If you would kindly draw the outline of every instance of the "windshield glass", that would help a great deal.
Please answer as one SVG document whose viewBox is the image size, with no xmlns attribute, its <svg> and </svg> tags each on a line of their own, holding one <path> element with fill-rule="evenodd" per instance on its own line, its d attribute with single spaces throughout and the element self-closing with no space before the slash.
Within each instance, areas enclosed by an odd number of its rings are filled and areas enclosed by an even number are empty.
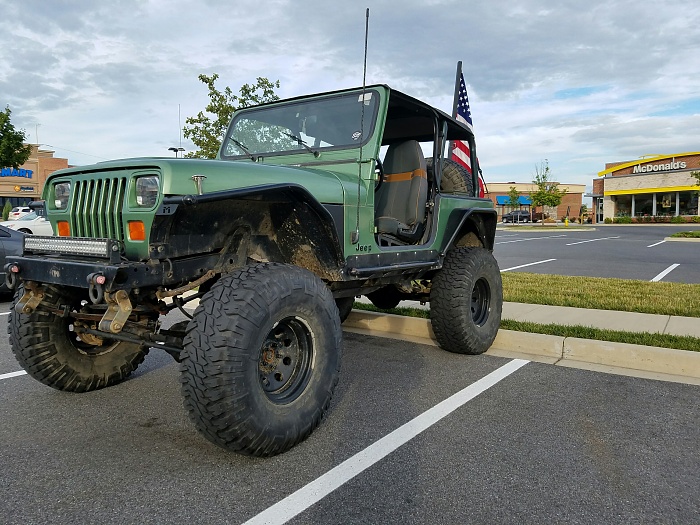
<svg viewBox="0 0 700 525">
<path fill-rule="evenodd" d="M 316 154 L 322 150 L 357 147 L 364 143 L 372 133 L 379 103 L 379 93 L 369 89 L 364 96 L 364 137 L 361 136 L 361 116 L 363 108 L 363 95 L 356 92 L 347 94 L 332 95 L 321 99 L 297 101 L 277 106 L 263 107 L 235 115 L 227 133 L 222 154 L 223 158 L 277 155 L 305 152 Z"/>
<path fill-rule="evenodd" d="M 31 212 L 21 217 L 17 220 L 22 221 L 28 221 L 33 220 L 37 218 L 37 214 L 35 212 Z"/>
</svg>

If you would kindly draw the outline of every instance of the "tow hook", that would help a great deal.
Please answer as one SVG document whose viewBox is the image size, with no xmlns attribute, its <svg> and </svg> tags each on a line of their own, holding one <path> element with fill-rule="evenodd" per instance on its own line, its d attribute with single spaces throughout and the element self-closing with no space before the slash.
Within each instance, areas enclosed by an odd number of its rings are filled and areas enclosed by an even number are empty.
<svg viewBox="0 0 700 525">
<path fill-rule="evenodd" d="M 122 330 L 132 311 L 132 307 L 127 292 L 123 290 L 119 290 L 113 294 L 105 292 L 104 297 L 108 307 L 100 322 L 98 327 L 100 331 L 112 333 L 118 333 Z"/>
<path fill-rule="evenodd" d="M 34 281 L 25 281 L 24 285 L 25 291 L 23 295 L 19 300 L 15 306 L 15 310 L 19 313 L 26 314 L 32 314 L 34 311 L 44 298 L 45 294 L 44 289 Z"/>
</svg>

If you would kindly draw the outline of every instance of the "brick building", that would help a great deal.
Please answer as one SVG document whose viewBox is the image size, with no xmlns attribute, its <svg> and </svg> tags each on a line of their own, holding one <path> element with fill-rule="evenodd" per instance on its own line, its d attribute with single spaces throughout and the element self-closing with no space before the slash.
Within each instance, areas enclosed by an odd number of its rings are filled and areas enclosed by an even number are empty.
<svg viewBox="0 0 700 525">
<path fill-rule="evenodd" d="M 13 207 L 24 205 L 30 201 L 40 199 L 47 176 L 56 170 L 69 167 L 67 159 L 53 157 L 54 151 L 40 149 L 38 145 L 31 145 L 32 149 L 29 159 L 18 169 L 0 166 L 0 211 L 8 200 Z"/>
<path fill-rule="evenodd" d="M 524 209 L 533 212 L 542 212 L 541 208 L 534 210 L 529 195 L 533 192 L 537 191 L 537 185 L 530 183 L 518 183 L 514 182 L 498 183 L 487 183 L 488 194 L 487 195 L 493 202 L 498 213 L 499 221 L 503 214 L 516 209 Z M 585 185 L 579 184 L 560 184 L 558 189 L 566 191 L 561 203 L 556 209 L 552 208 L 544 209 L 545 217 L 550 217 L 557 220 L 560 220 L 567 216 L 572 218 L 580 215 L 583 195 L 585 191 Z M 508 194 L 513 186 L 520 194 L 520 204 L 517 208 L 510 207 Z"/>
<path fill-rule="evenodd" d="M 607 163 L 604 170 L 598 173 L 599 178 L 593 181 L 593 192 L 589 195 L 593 200 L 594 220 L 598 222 L 619 217 L 643 218 L 652 217 L 698 216 L 698 181 L 690 173 L 700 170 L 700 151 L 676 154 L 651 156 L 632 161 Z"/>
</svg>

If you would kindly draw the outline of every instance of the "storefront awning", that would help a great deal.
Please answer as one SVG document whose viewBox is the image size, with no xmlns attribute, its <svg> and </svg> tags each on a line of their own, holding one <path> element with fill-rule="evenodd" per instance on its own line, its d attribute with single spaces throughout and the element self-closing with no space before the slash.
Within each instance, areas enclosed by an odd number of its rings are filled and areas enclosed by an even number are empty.
<svg viewBox="0 0 700 525">
<path fill-rule="evenodd" d="M 496 205 L 510 205 L 510 197 L 506 195 L 507 196 L 496 196 Z M 528 205 L 528 206 L 532 205 L 531 197 L 527 196 L 519 196 L 518 201 L 520 205 Z"/>
</svg>

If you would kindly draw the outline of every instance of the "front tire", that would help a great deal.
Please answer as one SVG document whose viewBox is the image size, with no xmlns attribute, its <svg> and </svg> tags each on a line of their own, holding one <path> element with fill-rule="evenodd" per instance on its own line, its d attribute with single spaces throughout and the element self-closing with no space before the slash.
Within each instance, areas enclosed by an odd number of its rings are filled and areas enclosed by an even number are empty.
<svg viewBox="0 0 700 525">
<path fill-rule="evenodd" d="M 342 348 L 342 332 L 337 308 L 331 293 L 324 283 L 309 271 L 290 265 L 267 263 L 248 266 L 220 279 L 202 299 L 188 327 L 181 367 L 181 380 L 185 406 L 193 423 L 206 438 L 225 449 L 251 456 L 267 457 L 284 452 L 308 437 L 319 424 L 328 408 L 338 380 Z"/>
<path fill-rule="evenodd" d="M 492 254 L 484 248 L 465 247 L 451 250 L 445 258 L 443 266 L 432 280 L 430 296 L 430 313 L 433 330 L 440 347 L 450 352 L 466 354 L 480 354 L 488 350 L 495 338 L 499 329 L 502 309 L 502 283 L 499 268 Z"/>
<path fill-rule="evenodd" d="M 12 350 L 19 363 L 30 376 L 46 385 L 59 390 L 74 392 L 87 392 L 114 385 L 126 379 L 143 361 L 149 349 L 134 343 L 108 341 L 100 346 L 88 345 L 73 330 L 72 320 L 39 308 L 27 315 L 16 312 L 13 303 L 8 322 L 8 330 Z M 42 304 L 59 310 L 65 305 L 76 307 L 80 304 L 80 300 L 58 287 L 45 286 Z M 15 305 L 24 292 L 24 287 L 20 285 L 15 295 Z"/>
</svg>

